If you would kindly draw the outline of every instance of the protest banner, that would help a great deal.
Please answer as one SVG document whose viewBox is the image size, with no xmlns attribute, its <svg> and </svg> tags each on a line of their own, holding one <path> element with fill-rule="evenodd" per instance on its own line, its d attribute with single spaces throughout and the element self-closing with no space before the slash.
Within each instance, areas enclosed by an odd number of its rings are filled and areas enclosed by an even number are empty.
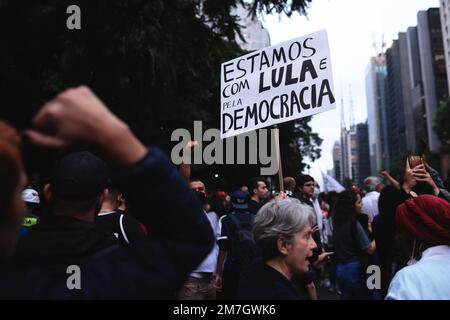
<svg viewBox="0 0 450 320">
<path fill-rule="evenodd" d="M 226 138 L 253 130 L 335 109 L 335 98 L 327 34 L 324 29 L 315 33 L 297 38 L 286 42 L 250 53 L 222 64 L 221 69 L 221 138 Z"/>
</svg>

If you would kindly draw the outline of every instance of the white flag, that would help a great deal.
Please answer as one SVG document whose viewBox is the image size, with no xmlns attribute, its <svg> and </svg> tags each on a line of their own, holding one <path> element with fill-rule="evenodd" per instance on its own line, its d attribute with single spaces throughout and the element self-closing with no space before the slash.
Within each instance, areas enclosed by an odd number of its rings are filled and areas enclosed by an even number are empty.
<svg viewBox="0 0 450 320">
<path fill-rule="evenodd" d="M 333 178 L 327 174 L 323 172 L 322 171 L 323 183 L 323 187 L 325 192 L 335 191 L 339 193 L 345 190 L 345 188 L 338 182 Z"/>
</svg>

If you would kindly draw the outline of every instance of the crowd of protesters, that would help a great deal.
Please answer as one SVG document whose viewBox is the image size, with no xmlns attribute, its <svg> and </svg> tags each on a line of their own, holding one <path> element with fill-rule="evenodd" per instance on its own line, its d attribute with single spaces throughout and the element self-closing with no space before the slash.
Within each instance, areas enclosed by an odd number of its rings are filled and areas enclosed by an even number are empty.
<svg viewBox="0 0 450 320">
<path fill-rule="evenodd" d="M 54 166 L 50 180 L 42 187 L 28 183 L 20 152 L 21 138 L 13 127 L 0 121 L 0 264 L 3 272 L 0 276 L 0 299 L 183 299 L 196 300 L 233 299 L 310 300 L 321 299 L 319 288 L 324 288 L 342 299 L 450 299 L 450 195 L 438 174 L 425 160 L 413 167 L 406 160 L 403 180 L 398 182 L 386 171 L 380 172 L 380 177 L 368 177 L 364 182 L 364 189 L 353 188 L 340 192 L 320 192 L 318 181 L 308 174 L 284 178 L 285 191 L 276 192 L 264 178 L 256 177 L 235 190 L 211 190 L 199 179 L 192 179 L 189 165 L 174 166 L 158 148 L 143 146 L 126 124 L 119 119 L 85 86 L 65 91 L 44 105 L 33 120 L 34 128 L 25 132 L 25 137 L 38 147 L 62 149 Z M 76 265 L 81 270 L 79 287 L 74 289 L 67 285 L 68 267 Z M 380 269 L 379 285 L 369 286 L 371 273 L 367 272 L 369 265 Z M 196 142 L 190 142 L 185 149 L 196 148 Z"/>
</svg>

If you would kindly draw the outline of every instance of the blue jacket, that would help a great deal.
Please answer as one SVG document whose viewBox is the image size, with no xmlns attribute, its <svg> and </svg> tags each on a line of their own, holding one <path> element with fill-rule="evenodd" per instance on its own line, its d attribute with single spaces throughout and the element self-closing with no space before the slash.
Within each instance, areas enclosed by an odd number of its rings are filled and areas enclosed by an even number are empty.
<svg viewBox="0 0 450 320">
<path fill-rule="evenodd" d="M 126 246 L 115 245 L 92 225 L 72 218 L 60 217 L 44 221 L 22 238 L 18 246 L 18 251 L 15 267 L 3 271 L 0 280 L 0 298 L 5 299 L 23 298 L 28 299 L 171 299 L 175 296 L 189 274 L 207 255 L 211 249 L 214 239 L 210 224 L 193 192 L 164 154 L 156 148 L 150 148 L 146 156 L 136 163 L 128 167 L 116 169 L 113 175 L 115 182 L 125 192 L 129 206 L 137 219 L 146 225 L 149 231 L 149 238 Z M 70 264 L 77 264 L 80 269 L 81 289 L 68 289 L 67 280 L 74 272 L 67 269 Z M 39 250 L 32 249 L 33 244 Z M 60 236 L 63 232 L 68 236 Z"/>
</svg>

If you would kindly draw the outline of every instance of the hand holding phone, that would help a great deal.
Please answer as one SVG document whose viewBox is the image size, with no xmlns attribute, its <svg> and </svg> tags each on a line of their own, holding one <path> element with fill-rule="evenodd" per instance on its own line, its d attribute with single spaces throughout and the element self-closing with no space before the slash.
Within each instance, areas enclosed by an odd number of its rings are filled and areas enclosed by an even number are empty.
<svg viewBox="0 0 450 320">
<path fill-rule="evenodd" d="M 421 164 L 423 164 L 423 160 L 421 156 L 415 155 L 414 156 L 410 156 L 408 157 L 408 161 L 410 169 L 414 169 L 417 166 Z"/>
</svg>

